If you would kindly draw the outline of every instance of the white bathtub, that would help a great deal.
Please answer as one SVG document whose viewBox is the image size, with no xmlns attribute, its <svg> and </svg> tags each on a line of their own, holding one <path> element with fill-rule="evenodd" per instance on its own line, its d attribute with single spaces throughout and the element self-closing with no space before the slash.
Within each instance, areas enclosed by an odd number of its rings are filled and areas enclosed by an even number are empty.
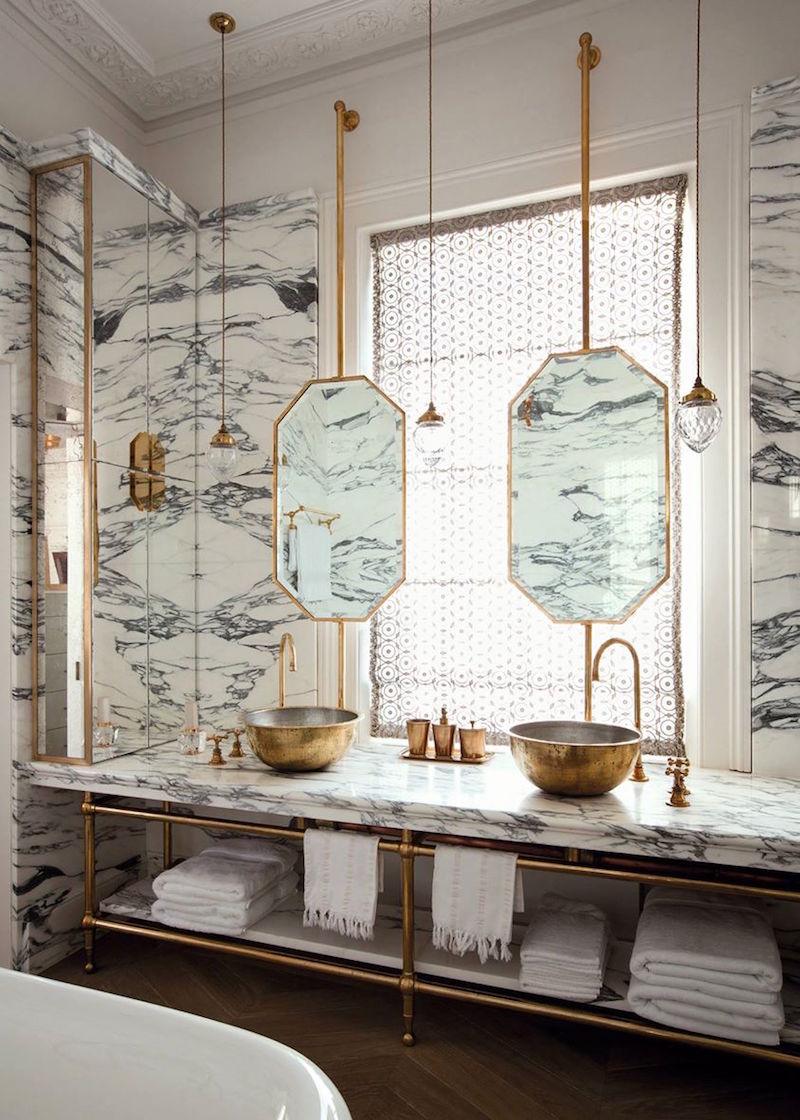
<svg viewBox="0 0 800 1120">
<path fill-rule="evenodd" d="M 291 1048 L 249 1032 L 159 1006 L 0 969 L 0 1117 L 4 1120 L 89 1120 L 107 1117 L 123 1120 L 345 1120 L 352 1118 L 337 1089 L 319 1068 Z"/>
</svg>

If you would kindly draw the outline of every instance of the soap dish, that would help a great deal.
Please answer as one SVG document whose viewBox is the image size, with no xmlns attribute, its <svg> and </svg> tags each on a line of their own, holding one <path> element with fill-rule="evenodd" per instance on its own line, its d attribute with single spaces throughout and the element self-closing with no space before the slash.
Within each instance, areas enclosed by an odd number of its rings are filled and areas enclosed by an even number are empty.
<svg viewBox="0 0 800 1120">
<path fill-rule="evenodd" d="M 438 757 L 434 755 L 429 756 L 414 755 L 410 754 L 409 750 L 405 749 L 399 756 L 403 760 L 416 762 L 439 763 L 462 765 L 480 765 L 490 761 L 494 756 L 495 752 L 487 750 L 483 757 L 478 758 L 446 757 Z"/>
</svg>

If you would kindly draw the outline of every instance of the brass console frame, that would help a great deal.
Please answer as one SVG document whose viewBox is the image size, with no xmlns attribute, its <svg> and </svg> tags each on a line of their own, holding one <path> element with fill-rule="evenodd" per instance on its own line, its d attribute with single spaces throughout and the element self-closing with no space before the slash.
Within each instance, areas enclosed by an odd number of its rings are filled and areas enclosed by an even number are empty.
<svg viewBox="0 0 800 1120">
<path fill-rule="evenodd" d="M 162 802 L 162 810 L 117 805 L 105 800 L 99 803 L 88 790 L 83 797 L 85 872 L 85 909 L 82 921 L 87 973 L 95 970 L 95 938 L 97 930 L 130 934 L 342 978 L 361 980 L 397 989 L 401 997 L 404 1046 L 415 1045 L 414 1020 L 417 993 L 510 1009 L 554 1019 L 613 1029 L 631 1034 L 772 1061 L 800 1068 L 800 1047 L 770 1047 L 701 1035 L 598 1009 L 539 998 L 487 990 L 485 986 L 439 980 L 416 972 L 414 871 L 416 858 L 433 856 L 436 844 L 452 844 L 516 852 L 521 869 L 565 873 L 650 885 L 669 885 L 701 890 L 800 902 L 800 874 L 699 864 L 533 844 L 521 844 L 353 824 L 346 824 L 295 817 L 285 826 L 234 821 L 211 816 L 194 816 L 174 810 L 169 800 Z M 336 959 L 203 934 L 184 932 L 133 919 L 99 915 L 96 879 L 96 820 L 97 816 L 162 823 L 164 866 L 172 864 L 172 828 L 176 825 L 218 830 L 301 842 L 308 827 L 329 827 L 378 835 L 380 851 L 397 853 L 401 863 L 402 957 L 400 969 L 343 963 Z"/>
</svg>

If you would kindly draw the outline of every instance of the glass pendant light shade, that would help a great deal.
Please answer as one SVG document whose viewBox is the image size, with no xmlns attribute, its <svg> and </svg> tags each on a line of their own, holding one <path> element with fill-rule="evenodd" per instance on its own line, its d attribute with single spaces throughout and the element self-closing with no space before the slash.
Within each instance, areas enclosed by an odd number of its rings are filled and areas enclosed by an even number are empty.
<svg viewBox="0 0 800 1120">
<path fill-rule="evenodd" d="M 426 466 L 433 469 L 443 457 L 447 438 L 447 432 L 443 416 L 436 411 L 432 400 L 425 412 L 418 418 L 413 437 L 414 443 Z"/>
<path fill-rule="evenodd" d="M 207 463 L 211 472 L 218 482 L 228 482 L 233 476 L 237 466 L 239 456 L 236 441 L 228 431 L 223 421 L 217 433 L 212 437 L 207 453 Z"/>
<path fill-rule="evenodd" d="M 713 441 L 720 430 L 722 422 L 722 410 L 714 393 L 705 387 L 698 375 L 692 390 L 683 397 L 676 414 L 678 431 L 685 444 L 697 453 L 702 453 Z"/>
</svg>

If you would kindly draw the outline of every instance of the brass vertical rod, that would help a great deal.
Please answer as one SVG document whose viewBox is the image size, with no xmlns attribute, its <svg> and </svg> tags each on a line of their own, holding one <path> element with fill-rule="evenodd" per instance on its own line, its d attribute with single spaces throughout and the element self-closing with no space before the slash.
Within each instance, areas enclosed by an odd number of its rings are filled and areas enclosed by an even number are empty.
<svg viewBox="0 0 800 1120">
<path fill-rule="evenodd" d="M 336 225 L 337 261 L 337 378 L 343 378 L 345 371 L 345 271 L 344 245 L 344 131 L 353 131 L 358 125 L 360 118 L 357 111 L 347 109 L 345 102 L 340 99 L 335 102 L 334 107 L 336 114 Z"/>
<path fill-rule="evenodd" d="M 172 850 L 172 824 L 170 820 L 164 820 L 162 827 L 162 839 L 163 869 L 166 870 L 172 866 L 173 859 Z M 162 806 L 164 813 L 171 813 L 171 803 L 168 801 L 163 801 Z"/>
<path fill-rule="evenodd" d="M 340 709 L 344 708 L 345 690 L 345 620 L 339 619 L 337 623 L 338 633 L 338 706 Z"/>
<path fill-rule="evenodd" d="M 401 864 L 402 928 L 403 959 L 400 986 L 402 999 L 404 1031 L 402 1039 L 403 1045 L 410 1047 L 415 1044 L 414 1025 L 415 961 L 415 900 L 414 877 L 415 846 L 413 833 L 405 828 L 401 834 L 400 854 Z"/>
<path fill-rule="evenodd" d="M 584 717 L 587 722 L 592 721 L 592 663 L 593 659 L 592 648 L 592 622 L 583 622 L 584 632 Z"/>
<path fill-rule="evenodd" d="M 225 78 L 225 45 L 226 31 L 224 28 L 220 33 L 221 49 L 221 212 L 220 216 L 221 232 L 221 323 L 220 327 L 221 339 L 221 428 L 225 428 L 226 402 L 226 244 L 227 240 L 226 217 L 226 97 Z"/>
<path fill-rule="evenodd" d="M 589 235 L 590 219 L 590 72 L 600 61 L 600 50 L 592 45 L 592 35 L 585 31 L 580 37 L 579 42 L 581 48 L 578 62 L 581 72 L 581 241 L 582 263 L 582 346 L 585 351 L 591 347 L 590 334 L 590 239 Z"/>
<path fill-rule="evenodd" d="M 84 365 L 84 412 L 83 425 L 84 473 L 83 512 L 83 668 L 84 738 L 83 759 L 93 761 L 93 620 L 92 600 L 94 585 L 94 542 L 95 536 L 94 483 L 97 467 L 94 451 L 93 428 L 93 278 L 92 259 L 93 237 L 93 183 L 92 160 L 87 157 L 83 165 L 84 283 L 84 323 L 83 327 Z"/>
<path fill-rule="evenodd" d="M 81 809 L 84 821 L 84 913 L 82 922 L 85 952 L 85 972 L 90 973 L 95 971 L 94 953 L 95 933 L 96 901 L 95 825 L 93 795 L 87 791 L 84 795 Z"/>
</svg>

